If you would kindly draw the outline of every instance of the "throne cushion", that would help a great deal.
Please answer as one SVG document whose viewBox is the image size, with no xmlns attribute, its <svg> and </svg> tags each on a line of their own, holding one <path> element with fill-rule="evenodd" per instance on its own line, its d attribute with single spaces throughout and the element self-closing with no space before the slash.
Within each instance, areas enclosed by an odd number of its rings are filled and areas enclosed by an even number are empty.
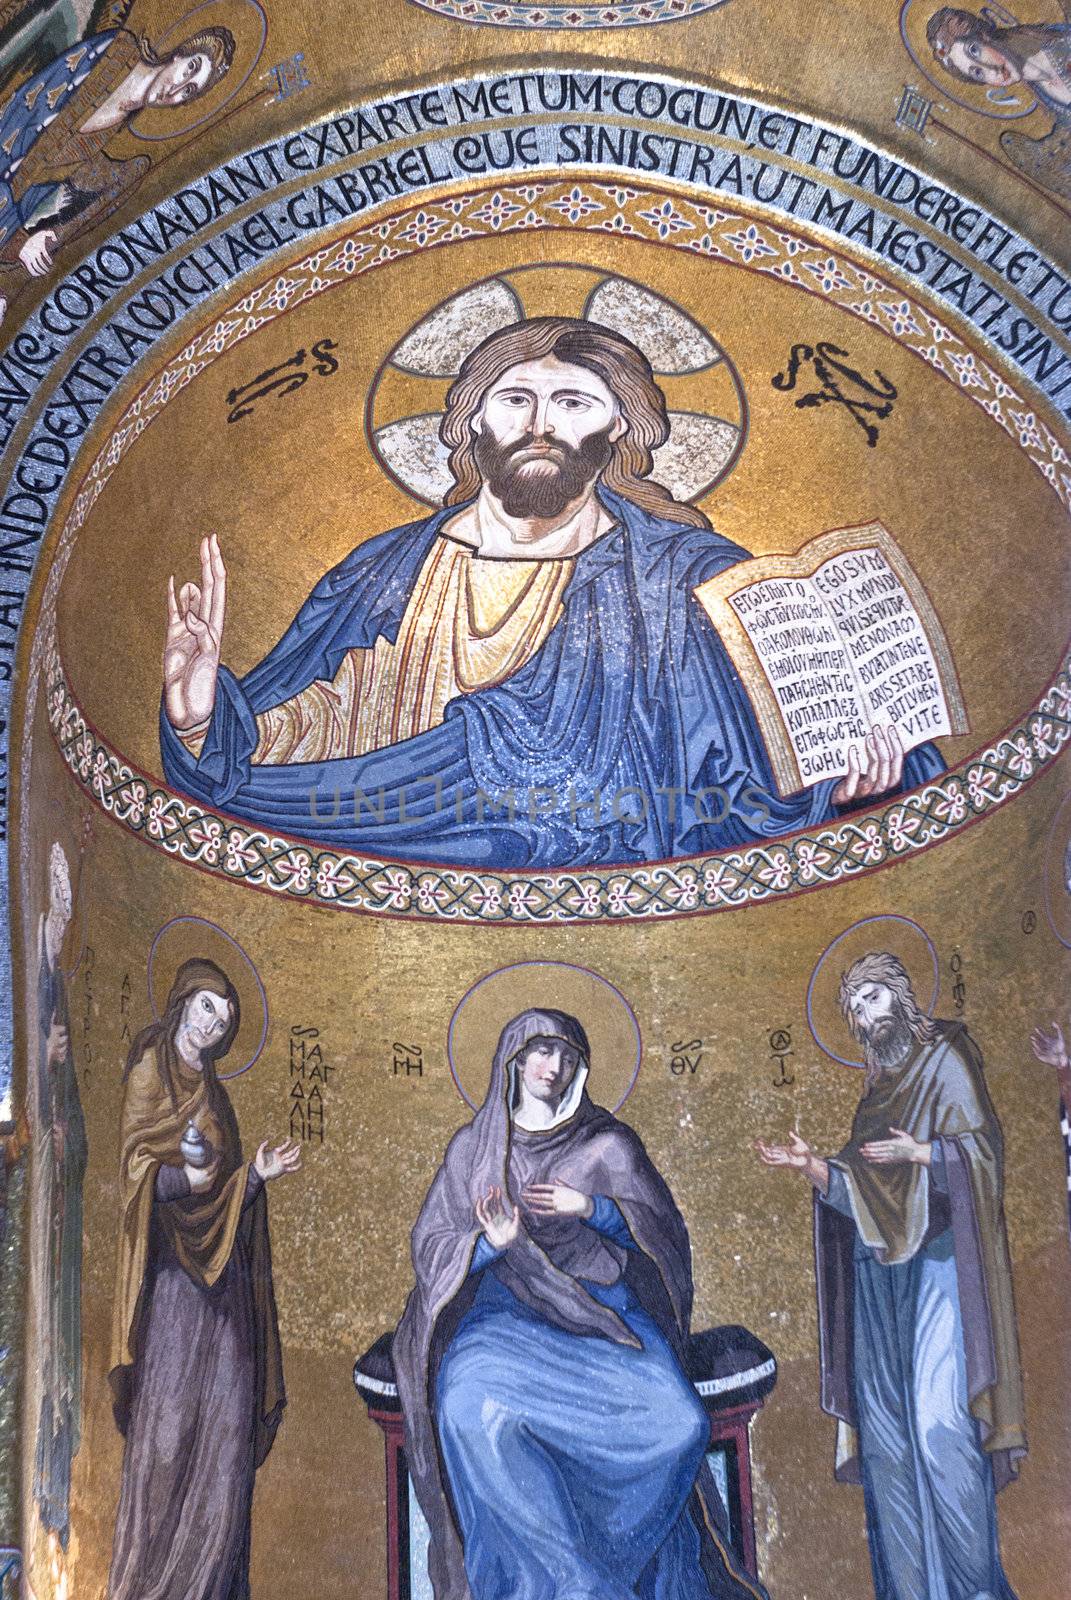
<svg viewBox="0 0 1071 1600">
<path fill-rule="evenodd" d="M 776 1384 L 776 1361 L 770 1349 L 749 1330 L 739 1325 L 726 1325 L 691 1334 L 686 1352 L 685 1367 L 687 1375 L 710 1413 L 761 1403 Z M 353 1366 L 354 1385 L 370 1409 L 398 1413 L 400 1407 L 391 1353 L 393 1331 L 381 1334 Z"/>
</svg>

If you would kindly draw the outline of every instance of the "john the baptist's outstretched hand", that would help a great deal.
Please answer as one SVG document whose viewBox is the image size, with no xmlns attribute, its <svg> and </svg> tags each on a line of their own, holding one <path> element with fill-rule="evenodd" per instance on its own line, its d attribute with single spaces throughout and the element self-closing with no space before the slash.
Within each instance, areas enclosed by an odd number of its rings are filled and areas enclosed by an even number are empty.
<svg viewBox="0 0 1071 1600">
<path fill-rule="evenodd" d="M 813 1186 L 824 1193 L 828 1192 L 829 1176 L 828 1164 L 816 1155 L 812 1148 L 794 1130 L 788 1134 L 787 1145 L 770 1144 L 760 1140 L 754 1141 L 754 1147 L 764 1165 L 787 1167 L 802 1172 Z"/>
</svg>

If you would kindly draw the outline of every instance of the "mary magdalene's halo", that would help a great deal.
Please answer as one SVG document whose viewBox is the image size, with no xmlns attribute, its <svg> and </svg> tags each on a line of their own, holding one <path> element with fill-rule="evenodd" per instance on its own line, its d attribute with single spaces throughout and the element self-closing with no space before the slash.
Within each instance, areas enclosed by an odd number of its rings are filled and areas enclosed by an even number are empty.
<svg viewBox="0 0 1071 1600">
<path fill-rule="evenodd" d="M 901 914 L 880 914 L 857 921 L 835 938 L 818 959 L 809 981 L 806 1002 L 808 1023 L 815 1042 L 824 1053 L 842 1065 L 863 1069 L 864 1060 L 841 1053 L 846 1048 L 858 1049 L 842 1013 L 838 997 L 842 974 L 860 957 L 871 952 L 887 952 L 898 957 L 909 974 L 919 1008 L 930 1018 L 934 1015 L 940 987 L 939 963 L 934 943 L 918 924 Z"/>
<path fill-rule="evenodd" d="M 574 1015 L 585 1029 L 591 1048 L 590 1073 L 587 1087 L 593 1101 L 616 1112 L 627 1101 L 640 1070 L 642 1044 L 638 1021 L 629 1003 L 613 984 L 586 968 L 553 961 L 527 961 L 496 970 L 475 983 L 457 1005 L 448 1029 L 448 1056 L 455 1085 L 468 1106 L 475 1110 L 487 1096 L 493 1059 L 501 1031 L 510 1020 L 526 1010 L 548 1008 Z"/>
<path fill-rule="evenodd" d="M 153 1020 L 160 1021 L 162 1007 L 180 966 L 191 958 L 209 959 L 222 969 L 238 992 L 241 1014 L 239 1029 L 226 1059 L 245 1063 L 231 1071 L 217 1073 L 221 1081 L 236 1078 L 249 1070 L 261 1056 L 268 1036 L 269 1010 L 265 989 L 254 962 L 236 939 L 208 919 L 189 915 L 174 918 L 160 927 L 153 940 L 147 964 L 148 997 Z M 165 981 L 157 983 L 158 968 Z"/>
<path fill-rule="evenodd" d="M 666 400 L 670 429 L 669 440 L 655 451 L 651 479 L 663 484 L 680 501 L 696 501 L 709 494 L 735 466 L 747 441 L 748 407 L 741 375 L 713 333 L 680 304 L 631 279 L 578 263 L 558 262 L 512 268 L 465 286 L 424 313 L 391 349 L 369 389 L 365 423 L 372 450 L 384 471 L 404 491 L 425 505 L 440 506 L 454 484 L 439 431 L 447 391 L 467 355 L 491 334 L 535 316 L 571 316 L 602 325 L 630 340 L 647 358 Z"/>
</svg>

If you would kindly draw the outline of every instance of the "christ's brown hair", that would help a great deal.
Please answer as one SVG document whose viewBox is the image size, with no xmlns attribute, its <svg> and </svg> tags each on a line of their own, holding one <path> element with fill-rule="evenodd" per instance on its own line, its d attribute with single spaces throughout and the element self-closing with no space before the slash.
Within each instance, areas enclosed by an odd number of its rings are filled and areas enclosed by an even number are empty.
<svg viewBox="0 0 1071 1600">
<path fill-rule="evenodd" d="M 627 338 L 599 324 L 582 319 L 542 317 L 519 322 L 491 334 L 467 356 L 447 396 L 440 437 L 449 450 L 449 466 L 455 482 L 445 499 L 448 506 L 468 502 L 479 493 L 482 481 L 475 459 L 473 425 L 488 391 L 512 366 L 553 356 L 563 362 L 587 369 L 604 381 L 613 394 L 627 428 L 612 444 L 612 456 L 599 481 L 608 489 L 656 516 L 678 523 L 709 528 L 709 521 L 700 509 L 675 499 L 663 485 L 650 478 L 654 450 L 667 441 L 670 430 L 664 397 L 645 355 Z"/>
</svg>

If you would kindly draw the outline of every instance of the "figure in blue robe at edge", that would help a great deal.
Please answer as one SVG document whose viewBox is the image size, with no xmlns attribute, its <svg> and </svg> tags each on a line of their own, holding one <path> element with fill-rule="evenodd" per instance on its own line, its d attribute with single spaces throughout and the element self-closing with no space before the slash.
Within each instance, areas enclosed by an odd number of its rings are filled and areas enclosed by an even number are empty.
<svg viewBox="0 0 1071 1600">
<path fill-rule="evenodd" d="M 499 329 L 470 352 L 448 394 L 441 428 L 455 484 L 439 512 L 364 541 L 318 584 L 279 643 L 241 681 L 220 662 L 227 576 L 216 535 L 201 541 L 201 584 L 169 585 L 160 734 L 166 781 L 196 801 L 262 828 L 401 860 L 502 869 L 652 861 L 753 843 L 831 820 L 844 808 L 927 781 L 943 768 L 929 743 L 904 756 L 897 732 L 877 730 L 851 757 L 851 772 L 785 798 L 778 792 L 753 709 L 722 641 L 693 594 L 697 586 L 747 553 L 712 530 L 704 514 L 650 478 L 654 452 L 670 434 L 665 402 L 645 355 L 624 336 L 587 320 L 543 317 Z"/>
<path fill-rule="evenodd" d="M 106 144 L 143 110 L 173 111 L 202 97 L 229 73 L 236 45 L 229 29 L 216 26 L 196 31 L 173 49 L 159 55 L 147 39 L 120 28 L 99 32 L 77 42 L 22 83 L 0 107 L 0 321 L 12 298 L 29 278 L 45 276 L 53 266 L 55 251 L 108 215 L 139 185 L 151 163 L 145 155 L 118 161 L 105 154 Z"/>
<path fill-rule="evenodd" d="M 850 1139 L 838 1154 L 823 1160 L 797 1133 L 783 1146 L 756 1144 L 764 1163 L 799 1170 L 814 1187 L 822 1409 L 837 1419 L 836 1478 L 862 1485 L 875 1596 L 888 1600 L 1016 1600 L 999 1553 L 995 1493 L 1015 1477 L 1026 1446 L 1022 1384 L 1011 1270 L 1003 1209 L 1003 1138 L 984 1080 L 981 1053 L 962 1022 L 929 1020 L 919 1009 L 908 972 L 895 954 L 870 951 L 842 975 L 839 999 L 852 1033 L 863 1046 L 866 1076 Z"/>
<path fill-rule="evenodd" d="M 393 1362 L 404 1416 L 407 1466 L 430 1530 L 428 1571 L 437 1600 L 766 1600 L 763 1589 L 738 1567 L 727 1543 L 725 1512 L 705 1458 L 710 1422 L 682 1367 L 694 1294 L 688 1233 L 671 1194 L 634 1132 L 588 1098 L 590 1044 L 577 1018 L 542 1006 L 507 1022 L 495 1052 L 487 1098 L 472 1120 L 452 1138 L 411 1233 L 415 1283 L 393 1341 Z"/>
</svg>

